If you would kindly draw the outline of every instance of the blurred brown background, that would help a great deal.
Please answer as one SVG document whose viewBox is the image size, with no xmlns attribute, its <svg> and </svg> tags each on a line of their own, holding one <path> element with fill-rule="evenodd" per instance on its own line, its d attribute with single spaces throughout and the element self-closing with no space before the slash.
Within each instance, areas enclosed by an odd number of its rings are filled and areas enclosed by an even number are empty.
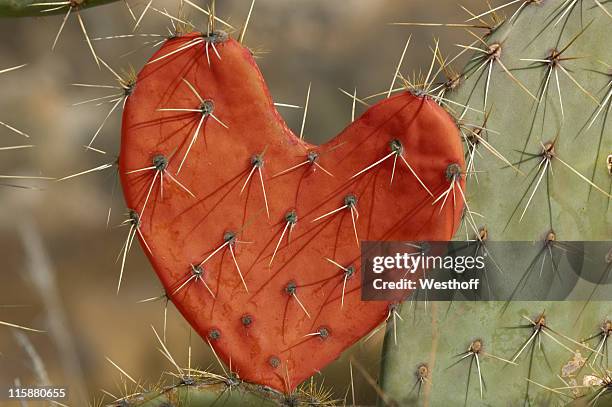
<svg viewBox="0 0 612 407">
<path fill-rule="evenodd" d="M 25 190 L 0 186 L 0 319 L 48 331 L 16 336 L 14 330 L 0 326 L 0 384 L 48 382 L 71 387 L 70 406 L 83 406 L 100 396 L 100 388 L 121 396 L 119 373 L 104 358 L 110 357 L 135 378 L 154 383 L 170 366 L 158 352 L 151 325 L 162 330 L 163 302 L 137 304 L 139 300 L 161 294 L 160 285 L 137 244 L 130 253 L 120 295 L 114 294 L 120 268 L 116 260 L 128 230 L 105 226 L 108 207 L 112 205 L 111 226 L 116 226 L 124 219 L 120 190 L 111 198 L 115 171 L 111 169 L 59 183 L 21 182 L 39 186 L 42 190 Z M 356 87 L 360 96 L 387 90 L 408 34 L 414 35 L 402 69 L 403 74 L 429 67 L 434 36 L 440 38 L 444 53 L 456 53 L 455 43 L 466 43 L 470 35 L 461 29 L 398 27 L 387 23 L 401 21 L 460 22 L 469 17 L 453 0 L 343 0 L 257 0 L 245 41 L 255 51 L 264 51 L 258 61 L 276 102 L 303 105 L 308 83 L 313 83 L 305 134 L 308 139 L 321 143 L 341 130 L 350 121 L 351 99 L 338 92 L 339 87 L 352 91 Z M 97 145 L 109 152 L 105 155 L 83 150 L 111 106 L 71 106 L 76 102 L 109 94 L 103 89 L 76 88 L 70 83 L 116 84 L 108 71 L 96 68 L 74 15 L 69 19 L 55 52 L 49 50 L 63 17 L 0 19 L 0 69 L 28 62 L 26 68 L 0 76 L 0 119 L 33 136 L 28 142 L 0 127 L 0 147 L 31 142 L 36 148 L 18 151 L 0 151 L 0 174 L 19 174 L 61 177 L 113 161 L 119 147 L 120 112 L 112 115 L 99 137 Z M 133 23 L 123 2 L 83 11 L 84 20 L 91 37 L 131 33 Z M 131 65 L 138 69 L 153 51 L 138 38 L 94 42 L 98 54 L 117 70 Z M 186 365 L 190 329 L 170 305 L 168 313 L 168 346 L 178 362 Z M 349 383 L 348 355 L 344 355 L 317 379 L 334 389 L 334 396 L 343 399 Z M 376 378 L 383 331 L 365 343 L 359 344 L 350 351 Z M 217 0 L 217 14 L 239 28 L 243 25 L 251 0 Z M 192 337 L 194 365 L 221 372 L 209 351 L 196 336 Z M 150 11 L 138 32 L 165 34 L 169 19 Z M 355 377 L 357 403 L 365 405 L 374 403 L 376 394 L 357 371 Z M 292 129 L 299 131 L 302 111 L 280 109 Z M 177 0 L 154 0 L 154 7 L 176 14 Z M 482 0 L 462 0 L 463 5 L 474 11 L 483 11 L 486 6 Z M 192 21 L 204 28 L 204 15 L 188 7 Z M 144 1 L 129 2 L 137 15 L 143 9 Z M 407 387 L 412 385 L 414 378 L 406 378 Z M 122 55 L 141 48 L 127 57 Z"/>
</svg>

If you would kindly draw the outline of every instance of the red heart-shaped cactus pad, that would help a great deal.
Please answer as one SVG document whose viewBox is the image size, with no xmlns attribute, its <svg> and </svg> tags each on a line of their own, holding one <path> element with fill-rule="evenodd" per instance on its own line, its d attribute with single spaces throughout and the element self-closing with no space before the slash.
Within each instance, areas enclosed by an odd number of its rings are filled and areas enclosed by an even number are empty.
<svg viewBox="0 0 612 407">
<path fill-rule="evenodd" d="M 141 242 L 170 299 L 195 330 L 242 379 L 287 392 L 338 357 L 340 353 L 386 319 L 390 303 L 360 301 L 361 269 L 359 240 L 448 240 L 455 234 L 463 207 L 457 186 L 462 186 L 463 153 L 456 123 L 433 100 L 405 92 L 377 103 L 335 138 L 322 146 L 311 145 L 295 136 L 277 112 L 263 78 L 248 49 L 221 33 L 205 35 L 195 33 L 168 40 L 139 74 L 124 109 L 120 162 L 120 172 L 125 198 Z"/>
</svg>

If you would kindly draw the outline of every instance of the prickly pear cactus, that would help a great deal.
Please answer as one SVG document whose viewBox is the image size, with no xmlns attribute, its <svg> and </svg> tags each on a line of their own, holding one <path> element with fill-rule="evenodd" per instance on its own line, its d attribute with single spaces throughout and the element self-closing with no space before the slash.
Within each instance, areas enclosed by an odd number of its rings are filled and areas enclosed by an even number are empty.
<svg viewBox="0 0 612 407">
<path fill-rule="evenodd" d="M 464 189 L 464 159 L 458 131 L 452 118 L 432 100 L 405 92 L 376 104 L 329 143 L 315 147 L 292 133 L 278 114 L 263 79 L 248 49 L 225 33 L 211 29 L 205 33 L 192 33 L 167 40 L 126 90 L 119 169 L 130 218 L 132 238 L 137 236 L 171 299 L 190 324 L 241 379 L 291 394 L 297 385 L 324 367 L 388 317 L 388 302 L 365 303 L 360 300 L 360 240 L 442 240 L 451 238 L 459 224 L 462 205 L 432 205 L 434 198 L 453 186 Z"/>
<path fill-rule="evenodd" d="M 550 1 L 508 2 L 519 9 L 490 32 L 463 48 L 473 56 L 462 74 L 443 83 L 444 97 L 453 101 L 452 109 L 463 134 L 468 172 L 467 208 L 464 217 L 465 232 L 457 237 L 477 239 L 482 246 L 489 240 L 534 241 L 534 255 L 514 256 L 504 278 L 510 293 L 529 269 L 531 278 L 554 278 L 554 269 L 547 265 L 540 274 L 540 262 L 549 262 L 555 251 L 569 250 L 560 241 L 611 239 L 610 194 L 612 175 L 610 166 L 612 77 L 612 48 L 603 44 L 612 34 L 612 19 L 604 3 L 596 1 Z M 400 313 L 404 321 L 387 330 L 381 380 L 388 404 L 441 406 L 445 405 L 502 406 L 611 405 L 608 341 L 611 335 L 612 305 L 608 302 L 534 302 L 516 301 L 509 303 L 494 302 L 419 304 L 404 304 Z M 596 259 L 602 266 L 601 290 L 609 290 L 610 259 Z M 490 11 L 470 19 L 474 23 L 481 23 L 495 13 Z"/>
<path fill-rule="evenodd" d="M 188 377 L 184 377 L 179 383 L 169 386 L 157 386 L 142 392 L 137 392 L 107 405 L 111 407 L 121 407 L 125 406 L 140 407 L 195 406 L 204 406 L 221 405 L 229 407 L 252 406 L 270 407 L 279 406 L 293 406 L 297 407 L 316 406 L 330 406 L 337 405 L 337 401 L 330 398 L 330 392 L 317 385 L 312 381 L 307 382 L 290 394 L 281 393 L 264 386 L 246 383 L 234 377 L 224 377 L 205 372 L 197 372 L 191 371 Z"/>
</svg>

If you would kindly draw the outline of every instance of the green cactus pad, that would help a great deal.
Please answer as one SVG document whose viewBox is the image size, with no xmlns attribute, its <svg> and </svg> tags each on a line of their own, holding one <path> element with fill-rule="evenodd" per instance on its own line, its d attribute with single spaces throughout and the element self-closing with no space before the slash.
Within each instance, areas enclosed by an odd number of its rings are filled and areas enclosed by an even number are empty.
<svg viewBox="0 0 612 407">
<path fill-rule="evenodd" d="M 612 123 L 609 114 L 612 96 L 612 48 L 605 44 L 612 34 L 612 19 L 600 1 L 514 1 L 521 10 L 467 49 L 473 56 L 460 77 L 444 95 L 452 101 L 453 112 L 465 138 L 466 162 L 473 163 L 468 169 L 467 203 L 471 212 L 464 216 L 465 231 L 455 238 L 506 241 L 533 241 L 536 246 L 557 245 L 556 241 L 610 240 L 612 228 L 610 212 Z M 607 341 L 612 331 L 606 331 L 612 311 L 611 302 L 492 302 L 464 302 L 427 304 L 427 309 L 406 303 L 399 314 L 404 320 L 387 329 L 380 384 L 387 396 L 401 406 L 425 405 L 516 406 L 612 405 Z M 507 254 L 514 262 L 507 281 L 510 288 L 534 259 L 532 254 Z M 546 327 L 538 332 L 526 318 L 536 321 L 542 312 L 546 315 Z M 481 398 L 476 353 L 483 381 Z M 536 335 L 516 359 L 516 355 L 532 335 Z"/>
</svg>

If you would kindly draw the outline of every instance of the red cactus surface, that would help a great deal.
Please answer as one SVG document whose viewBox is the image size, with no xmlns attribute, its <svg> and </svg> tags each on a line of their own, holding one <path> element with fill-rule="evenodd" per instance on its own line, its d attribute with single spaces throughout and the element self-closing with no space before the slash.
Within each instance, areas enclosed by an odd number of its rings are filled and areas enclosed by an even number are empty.
<svg viewBox="0 0 612 407">
<path fill-rule="evenodd" d="M 329 142 L 320 146 L 308 144 L 290 130 L 276 110 L 264 80 L 249 50 L 226 35 L 194 33 L 168 40 L 139 73 L 124 110 L 119 167 L 124 194 L 141 243 L 169 297 L 189 323 L 241 379 L 289 392 L 310 376 L 324 367 L 388 317 L 390 302 L 361 302 L 360 240 L 449 240 L 457 229 L 463 208 L 457 186 L 464 186 L 461 173 L 448 170 L 465 168 L 458 127 L 447 112 L 427 97 L 404 92 L 378 102 Z"/>
</svg>

